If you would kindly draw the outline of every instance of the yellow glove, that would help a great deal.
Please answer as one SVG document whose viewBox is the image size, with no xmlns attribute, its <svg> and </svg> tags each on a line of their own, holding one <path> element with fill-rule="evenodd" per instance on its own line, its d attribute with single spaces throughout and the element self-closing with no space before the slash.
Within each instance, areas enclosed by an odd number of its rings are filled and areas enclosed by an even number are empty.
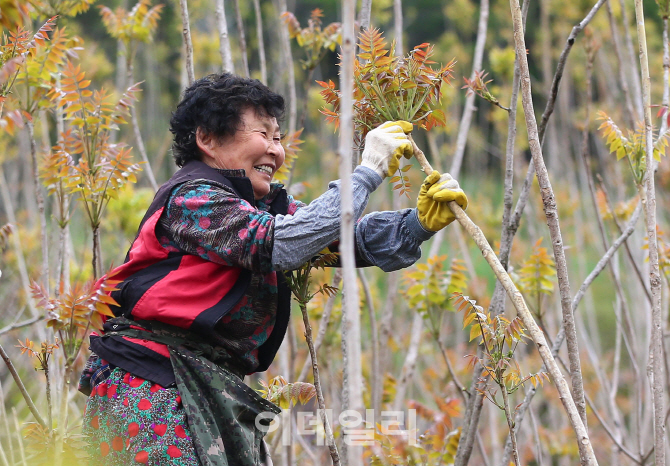
<svg viewBox="0 0 670 466">
<path fill-rule="evenodd" d="M 417 202 L 418 217 L 421 224 L 426 230 L 433 231 L 438 231 L 454 221 L 455 216 L 447 204 L 450 201 L 455 201 L 461 208 L 466 209 L 468 204 L 467 198 L 465 194 L 459 186 L 457 181 L 451 177 L 448 173 L 441 175 L 437 171 L 433 171 L 425 180 L 421 187 Z"/>
<path fill-rule="evenodd" d="M 412 146 L 406 134 L 412 132 L 413 125 L 405 121 L 397 121 L 393 122 L 387 122 L 369 132 L 366 137 L 365 146 L 362 156 L 361 166 L 365 166 L 377 172 L 382 179 L 393 174 L 398 170 L 400 157 L 404 155 L 406 158 L 410 158 L 413 154 Z"/>
</svg>

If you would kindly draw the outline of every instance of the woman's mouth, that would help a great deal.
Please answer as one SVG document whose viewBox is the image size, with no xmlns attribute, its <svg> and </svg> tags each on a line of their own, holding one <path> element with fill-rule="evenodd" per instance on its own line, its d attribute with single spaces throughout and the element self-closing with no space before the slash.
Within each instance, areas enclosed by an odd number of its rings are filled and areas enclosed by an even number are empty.
<svg viewBox="0 0 670 466">
<path fill-rule="evenodd" d="M 273 167 L 272 167 L 268 165 L 261 165 L 257 166 L 253 166 L 255 170 L 260 172 L 266 174 L 271 177 L 273 173 Z"/>
</svg>

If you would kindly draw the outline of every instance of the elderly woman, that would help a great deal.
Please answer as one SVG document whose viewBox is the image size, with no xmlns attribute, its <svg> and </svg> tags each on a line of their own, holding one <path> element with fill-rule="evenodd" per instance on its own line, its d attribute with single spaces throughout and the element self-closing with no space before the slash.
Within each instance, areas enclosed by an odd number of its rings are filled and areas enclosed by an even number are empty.
<svg viewBox="0 0 670 466">
<path fill-rule="evenodd" d="M 281 271 L 295 269 L 338 240 L 340 211 L 339 181 L 331 182 L 327 191 L 308 205 L 295 200 L 271 179 L 285 161 L 278 123 L 284 112 L 284 99 L 256 80 L 225 74 L 203 77 L 187 89 L 171 120 L 174 155 L 180 170 L 159 189 L 140 226 L 123 265 L 115 269 L 113 278 L 121 281 L 112 295 L 119 305 L 113 318 L 104 323 L 104 334 L 91 336 L 92 359 L 82 378 L 83 391 L 90 390 L 84 422 L 95 464 L 260 465 L 267 459 L 262 434 L 254 424 L 258 413 L 279 411 L 243 383 L 243 375 L 267 370 L 284 338 L 290 315 L 290 293 Z M 433 194 L 439 191 L 442 199 L 455 200 L 465 207 L 468 201 L 453 179 L 433 173 L 422 186 L 417 209 L 372 213 L 360 218 L 355 230 L 357 261 L 389 271 L 409 266 L 420 257 L 420 244 L 454 219 L 445 202 L 434 201 Z M 368 134 L 361 164 L 352 175 L 355 216 L 359 219 L 370 195 L 388 175 L 397 171 L 400 156 L 411 156 L 411 145 L 405 133 L 413 127 L 407 122 L 388 122 Z"/>
</svg>

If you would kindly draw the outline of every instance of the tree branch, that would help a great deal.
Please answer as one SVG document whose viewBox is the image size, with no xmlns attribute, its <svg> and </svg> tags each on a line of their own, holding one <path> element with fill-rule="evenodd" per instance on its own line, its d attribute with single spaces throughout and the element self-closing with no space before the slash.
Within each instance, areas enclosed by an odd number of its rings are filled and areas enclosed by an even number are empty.
<svg viewBox="0 0 670 466">
<path fill-rule="evenodd" d="M 39 424 L 45 429 L 50 428 L 43 419 L 39 413 L 24 385 L 11 360 L 1 345 L 0 346 L 0 355 L 7 366 L 10 373 L 14 379 L 18 387 L 20 392 L 34 417 Z"/>
</svg>

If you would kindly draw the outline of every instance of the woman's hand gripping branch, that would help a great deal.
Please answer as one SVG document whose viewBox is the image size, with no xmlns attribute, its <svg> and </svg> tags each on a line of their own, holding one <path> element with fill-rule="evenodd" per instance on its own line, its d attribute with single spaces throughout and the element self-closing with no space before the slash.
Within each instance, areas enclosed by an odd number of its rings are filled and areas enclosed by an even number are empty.
<svg viewBox="0 0 670 466">
<path fill-rule="evenodd" d="M 433 171 L 423 182 L 417 201 L 417 207 L 419 220 L 421 224 L 426 230 L 433 231 L 438 231 L 454 221 L 456 217 L 448 205 L 448 202 L 455 201 L 464 211 L 467 207 L 468 203 L 467 197 L 455 179 L 448 173 L 440 175 L 438 171 Z"/>
<path fill-rule="evenodd" d="M 368 133 L 366 137 L 365 147 L 363 151 L 361 166 L 369 168 L 375 171 L 382 179 L 392 175 L 398 170 L 400 157 L 404 156 L 409 159 L 413 154 L 412 144 L 407 135 L 412 131 L 413 125 L 405 121 L 396 121 L 392 122 L 387 122 L 379 126 Z"/>
</svg>

